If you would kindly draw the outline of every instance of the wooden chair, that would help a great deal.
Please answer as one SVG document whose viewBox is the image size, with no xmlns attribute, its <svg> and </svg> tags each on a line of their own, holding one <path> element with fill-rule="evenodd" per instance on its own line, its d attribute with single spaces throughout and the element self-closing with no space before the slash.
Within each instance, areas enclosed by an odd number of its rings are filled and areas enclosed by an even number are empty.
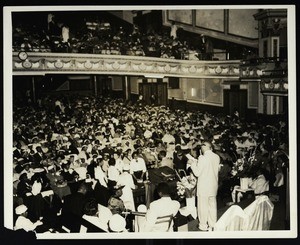
<svg viewBox="0 0 300 245">
<path fill-rule="evenodd" d="M 163 232 L 167 232 L 171 230 L 169 229 L 172 229 L 171 225 L 177 223 L 175 222 L 174 221 L 174 217 L 171 213 L 171 215 L 169 215 L 158 217 L 155 223 L 155 227 L 156 225 L 158 226 L 166 227 L 166 229 L 164 230 L 160 230 Z M 144 217 L 146 216 L 146 212 L 129 212 L 130 214 L 134 215 L 133 222 L 134 222 L 133 226 L 133 230 L 134 232 L 138 232 L 137 217 Z M 176 229 L 176 227 L 172 227 L 174 228 L 175 231 Z M 126 213 L 128 214 L 128 212 Z M 165 223 L 165 226 L 164 225 Z"/>
</svg>

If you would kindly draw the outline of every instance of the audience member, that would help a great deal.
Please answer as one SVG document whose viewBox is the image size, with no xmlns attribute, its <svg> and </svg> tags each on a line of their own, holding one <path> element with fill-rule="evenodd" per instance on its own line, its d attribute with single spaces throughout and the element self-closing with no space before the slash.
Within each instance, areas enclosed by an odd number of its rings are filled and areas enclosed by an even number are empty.
<svg viewBox="0 0 300 245">
<path fill-rule="evenodd" d="M 264 125 L 264 122 L 249 123 L 240 118 L 234 118 L 221 115 L 215 116 L 205 112 L 190 112 L 178 110 L 170 110 L 164 106 L 148 105 L 142 106 L 138 103 L 126 103 L 122 100 L 100 97 L 72 95 L 66 98 L 54 96 L 46 96 L 36 108 L 33 104 L 20 106 L 14 105 L 13 125 L 14 131 L 14 158 L 13 162 L 16 193 L 17 197 L 24 199 L 29 212 L 28 218 L 32 217 L 36 220 L 47 212 L 51 202 L 47 203 L 42 196 L 43 191 L 51 190 L 64 201 L 62 209 L 62 216 L 75 214 L 80 217 L 84 214 L 83 209 L 85 202 L 90 197 L 94 197 L 97 203 L 107 208 L 111 207 L 113 213 L 122 213 L 125 209 L 134 211 L 140 200 L 134 199 L 134 193 L 146 192 L 148 205 L 153 199 L 151 188 L 152 183 L 158 184 L 163 181 L 173 181 L 176 177 L 173 168 L 177 170 L 181 177 L 189 172 L 190 165 L 187 156 L 198 158 L 202 142 L 212 141 L 215 151 L 230 169 L 232 163 L 237 157 L 242 156 L 253 159 L 253 164 L 269 171 L 271 177 L 266 179 L 269 183 L 271 192 L 274 185 L 282 185 L 281 171 L 286 182 L 286 171 L 288 160 L 281 160 L 282 172 L 276 164 L 275 157 L 277 153 L 286 154 L 287 150 L 285 145 L 279 142 L 287 142 L 287 125 L 282 123 L 274 126 Z M 234 187 L 233 179 L 226 175 L 218 184 L 222 185 L 226 178 Z M 110 193 L 115 188 L 124 188 L 120 193 Z M 208 184 L 215 176 L 205 183 L 205 190 L 201 194 L 208 190 Z M 227 189 L 219 188 L 230 193 L 230 186 L 227 182 Z M 262 175 L 257 180 L 263 180 Z M 71 112 L 66 108 L 72 108 Z M 22 201 L 14 204 L 19 205 Z"/>
<path fill-rule="evenodd" d="M 179 202 L 170 198 L 170 188 L 168 184 L 164 182 L 158 184 L 157 189 L 160 199 L 157 200 L 150 203 L 150 206 L 146 213 L 145 219 L 139 219 L 139 224 L 138 224 L 140 232 L 156 232 L 169 231 L 173 231 L 173 221 L 169 224 L 168 222 L 160 223 L 156 223 L 159 217 L 163 217 L 169 215 L 174 217 L 178 213 L 180 206 Z"/>
</svg>

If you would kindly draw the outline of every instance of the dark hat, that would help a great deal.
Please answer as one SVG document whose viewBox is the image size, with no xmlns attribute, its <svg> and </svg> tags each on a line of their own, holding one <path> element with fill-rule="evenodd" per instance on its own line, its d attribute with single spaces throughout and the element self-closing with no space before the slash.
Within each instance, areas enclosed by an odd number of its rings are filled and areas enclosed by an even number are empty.
<svg viewBox="0 0 300 245">
<path fill-rule="evenodd" d="M 30 165 L 33 163 L 31 162 L 26 162 L 22 164 L 22 167 L 25 167 L 27 165 L 31 166 Z"/>
</svg>

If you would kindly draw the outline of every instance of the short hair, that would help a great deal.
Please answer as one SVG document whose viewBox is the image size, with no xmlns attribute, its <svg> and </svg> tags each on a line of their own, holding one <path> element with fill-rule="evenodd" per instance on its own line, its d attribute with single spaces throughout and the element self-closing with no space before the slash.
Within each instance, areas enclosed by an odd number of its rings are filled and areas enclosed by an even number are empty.
<svg viewBox="0 0 300 245">
<path fill-rule="evenodd" d="M 78 190 L 79 191 L 88 191 L 88 187 L 86 183 L 84 182 L 80 184 Z"/>
<path fill-rule="evenodd" d="M 98 210 L 98 205 L 95 199 L 93 198 L 91 199 L 90 199 L 85 203 L 84 208 L 84 214 L 92 216 L 95 216 Z"/>
<path fill-rule="evenodd" d="M 110 158 L 109 161 L 109 165 L 111 166 L 115 166 L 116 162 L 117 161 L 113 158 Z"/>
<path fill-rule="evenodd" d="M 159 155 L 163 158 L 164 156 L 165 158 L 167 154 L 165 150 L 161 150 L 159 153 Z"/>
<path fill-rule="evenodd" d="M 182 150 L 180 145 L 176 145 L 175 148 L 176 151 L 178 152 Z"/>
<path fill-rule="evenodd" d="M 24 180 L 28 178 L 28 177 L 27 173 L 24 173 L 19 176 L 19 180 Z"/>
<path fill-rule="evenodd" d="M 157 192 L 162 194 L 165 195 L 170 195 L 170 189 L 169 185 L 165 182 L 162 182 L 158 184 L 157 188 Z"/>
<path fill-rule="evenodd" d="M 183 155 L 183 153 L 182 149 L 179 149 L 177 152 L 178 157 L 179 156 Z"/>
<path fill-rule="evenodd" d="M 133 159 L 136 154 L 138 157 L 138 153 L 139 152 L 135 151 L 132 153 L 132 157 Z"/>
<path fill-rule="evenodd" d="M 212 148 L 212 144 L 208 141 L 204 141 L 201 145 L 202 146 L 206 146 L 210 148 L 211 149 Z"/>
</svg>

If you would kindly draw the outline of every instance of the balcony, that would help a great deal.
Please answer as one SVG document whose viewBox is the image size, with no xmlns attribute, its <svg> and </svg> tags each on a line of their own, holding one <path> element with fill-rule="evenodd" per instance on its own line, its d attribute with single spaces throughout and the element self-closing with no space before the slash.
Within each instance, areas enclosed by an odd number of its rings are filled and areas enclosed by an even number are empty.
<svg viewBox="0 0 300 245">
<path fill-rule="evenodd" d="M 41 75 L 53 73 L 78 74 L 100 74 L 123 75 L 143 76 L 151 78 L 175 77 L 196 78 L 216 78 L 229 79 L 244 82 L 260 82 L 261 93 L 268 95 L 288 95 L 287 61 L 282 61 L 276 58 L 261 58 L 243 61 L 237 60 L 218 61 L 188 60 L 167 59 L 141 56 L 117 55 L 86 54 L 78 53 L 43 53 L 35 52 L 23 53 L 13 52 L 13 75 Z"/>
<path fill-rule="evenodd" d="M 78 53 L 55 53 L 33 52 L 23 53 L 13 52 L 13 75 L 40 75 L 52 73 L 81 74 L 104 74 L 129 75 L 151 77 L 180 77 L 203 78 L 222 78 L 239 79 L 240 73 L 240 68 L 241 60 L 213 61 L 168 59 L 140 56 L 118 55 L 86 54 Z"/>
<path fill-rule="evenodd" d="M 243 63 L 240 66 L 240 81 L 260 81 L 260 86 L 261 92 L 265 95 L 288 95 L 288 77 L 287 60 L 281 60 L 278 58 L 258 58 L 260 59 L 255 59 L 241 62 Z"/>
</svg>

